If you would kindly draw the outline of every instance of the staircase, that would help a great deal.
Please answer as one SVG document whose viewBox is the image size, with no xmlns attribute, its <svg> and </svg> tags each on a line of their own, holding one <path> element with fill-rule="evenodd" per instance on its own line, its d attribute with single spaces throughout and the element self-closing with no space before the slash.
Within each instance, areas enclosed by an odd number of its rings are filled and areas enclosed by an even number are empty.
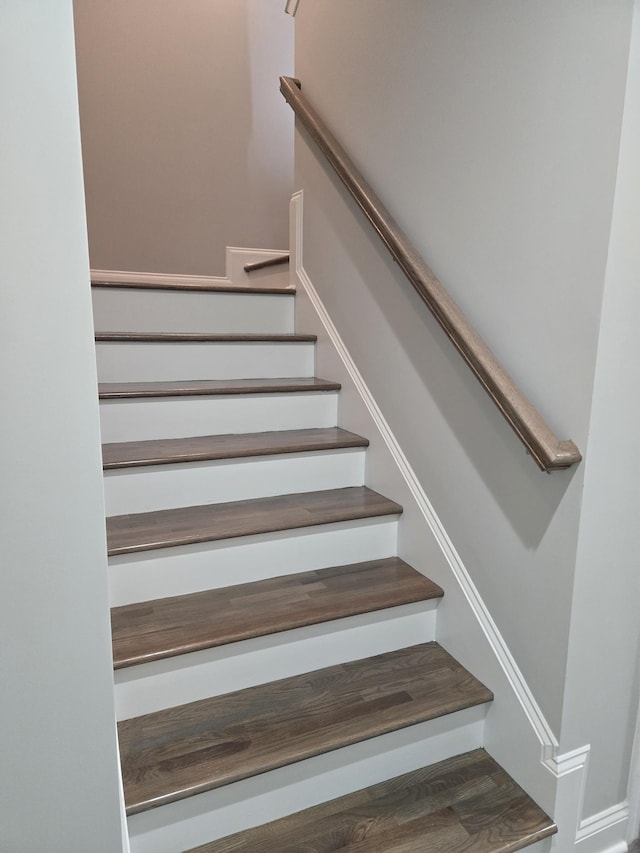
<svg viewBox="0 0 640 853">
<path fill-rule="evenodd" d="M 314 337 L 294 333 L 294 291 L 283 287 L 165 286 L 100 282 L 93 287 L 104 462 L 116 697 L 125 799 L 133 853 L 245 853 L 303 851 L 505 853 L 536 844 L 556 832 L 552 822 L 483 750 L 483 720 L 493 694 L 436 643 L 436 608 L 443 591 L 397 556 L 397 526 L 403 507 L 366 487 L 366 439 L 338 427 L 340 385 L 314 376 Z"/>
</svg>

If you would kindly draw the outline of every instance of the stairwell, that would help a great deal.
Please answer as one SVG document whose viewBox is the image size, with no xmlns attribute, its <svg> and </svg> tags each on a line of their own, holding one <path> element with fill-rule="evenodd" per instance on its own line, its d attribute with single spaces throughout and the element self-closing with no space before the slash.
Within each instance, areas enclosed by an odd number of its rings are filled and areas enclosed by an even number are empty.
<svg viewBox="0 0 640 853">
<path fill-rule="evenodd" d="M 397 526 L 403 507 L 366 487 L 367 439 L 340 428 L 339 383 L 314 376 L 314 336 L 294 334 L 294 289 L 280 286 L 164 285 L 103 281 L 93 286 L 105 481 L 116 697 L 124 789 L 132 853 L 218 853 L 272 851 L 421 851 L 505 853 L 536 844 L 556 832 L 554 824 L 483 750 L 483 720 L 493 694 L 435 642 L 437 604 L 444 591 L 397 556 Z"/>
</svg>

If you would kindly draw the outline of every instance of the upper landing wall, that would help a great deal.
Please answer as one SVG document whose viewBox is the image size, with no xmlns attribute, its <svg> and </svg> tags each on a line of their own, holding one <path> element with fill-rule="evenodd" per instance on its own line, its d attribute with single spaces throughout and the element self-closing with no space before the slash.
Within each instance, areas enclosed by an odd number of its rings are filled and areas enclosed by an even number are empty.
<svg viewBox="0 0 640 853">
<path fill-rule="evenodd" d="M 288 202 L 292 189 L 293 151 L 293 120 L 278 93 L 278 75 L 293 72 L 293 18 L 284 14 L 282 0 L 74 0 L 80 104 L 91 265 L 95 268 L 205 275 L 225 275 L 225 246 L 288 247 Z"/>
</svg>

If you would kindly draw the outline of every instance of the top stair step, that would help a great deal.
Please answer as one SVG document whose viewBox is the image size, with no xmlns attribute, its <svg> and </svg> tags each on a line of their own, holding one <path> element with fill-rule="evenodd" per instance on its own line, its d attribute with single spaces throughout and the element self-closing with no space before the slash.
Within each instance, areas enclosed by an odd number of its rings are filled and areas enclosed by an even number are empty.
<svg viewBox="0 0 640 853">
<path fill-rule="evenodd" d="M 277 333 L 266 334 L 250 333 L 218 333 L 196 332 L 121 332 L 106 331 L 95 333 L 95 342 L 142 343 L 250 343 L 294 343 L 309 342 L 314 344 L 317 340 L 317 336 L 313 334 Z"/>
<path fill-rule="evenodd" d="M 197 282 L 178 282 L 174 281 L 158 282 L 120 281 L 110 281 L 92 280 L 91 284 L 92 288 L 125 289 L 160 291 L 169 290 L 187 292 L 235 293 L 248 293 L 284 295 L 289 296 L 295 295 L 295 288 L 289 286 L 285 287 L 265 287 L 246 285 L 237 285 L 207 282 L 203 283 Z"/>
<path fill-rule="evenodd" d="M 483 749 L 462 754 L 278 820 L 193 849 L 186 853 L 256 853 L 261 850 L 280 853 L 324 853 L 331 851 L 358 853 L 512 853 L 556 833 L 555 824 Z"/>
<path fill-rule="evenodd" d="M 127 720 L 118 724 L 126 807 L 130 815 L 371 738 L 491 701 L 491 692 L 434 642 L 335 666 Z"/>
</svg>

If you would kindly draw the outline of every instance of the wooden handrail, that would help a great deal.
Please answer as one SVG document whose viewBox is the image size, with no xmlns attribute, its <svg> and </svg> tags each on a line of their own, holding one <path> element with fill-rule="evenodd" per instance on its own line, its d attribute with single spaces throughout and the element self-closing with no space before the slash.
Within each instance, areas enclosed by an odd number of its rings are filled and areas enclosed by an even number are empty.
<svg viewBox="0 0 640 853">
<path fill-rule="evenodd" d="M 248 273 L 273 266 L 282 265 L 289 263 L 289 253 L 285 253 L 263 260 L 244 264 L 244 271 Z"/>
<path fill-rule="evenodd" d="M 560 440 L 501 365 L 457 305 L 447 293 L 435 275 L 356 167 L 353 162 L 302 93 L 300 82 L 292 78 L 280 77 L 280 90 L 307 132 L 315 142 L 346 187 L 393 257 L 459 352 L 541 469 L 548 472 L 569 467 L 579 462 L 582 457 L 576 445 L 571 440 Z"/>
</svg>

